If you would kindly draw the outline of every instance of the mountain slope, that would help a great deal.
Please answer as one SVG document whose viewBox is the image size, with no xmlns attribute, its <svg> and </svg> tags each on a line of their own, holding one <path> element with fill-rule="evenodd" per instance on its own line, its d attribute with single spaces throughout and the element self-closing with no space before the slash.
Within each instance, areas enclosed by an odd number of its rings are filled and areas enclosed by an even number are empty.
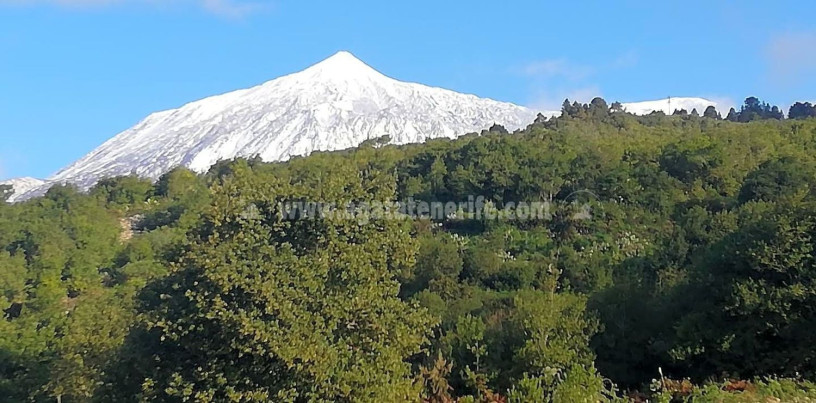
<svg viewBox="0 0 816 403">
<path fill-rule="evenodd" d="M 84 157 L 38 185 L 30 181 L 15 186 L 14 200 L 22 200 L 41 195 L 54 183 L 70 183 L 87 190 L 102 178 L 132 174 L 155 179 L 176 166 L 184 166 L 203 173 L 219 160 L 259 156 L 266 161 L 284 160 L 292 156 L 354 147 L 366 140 L 388 135 L 395 144 L 416 143 L 439 137 L 451 138 L 485 129 L 496 123 L 512 130 L 531 124 L 537 115 L 534 111 L 520 106 L 413 83 L 401 82 L 383 75 L 347 52 L 339 53 L 303 71 L 278 78 L 255 87 L 206 98 L 175 109 L 153 113 L 133 127 L 115 136 Z M 622 104 L 627 111 L 637 114 L 647 114 L 655 110 L 671 113 L 676 109 L 697 109 L 700 114 L 712 102 L 701 98 L 672 98 L 663 100 Z M 549 116 L 561 112 L 542 112 Z"/>
<path fill-rule="evenodd" d="M 496 122 L 512 130 L 525 126 L 535 120 L 535 113 L 524 107 L 411 83 L 402 82 L 386 77 L 346 52 L 341 52 L 301 72 L 282 77 L 258 86 L 196 101 L 177 109 L 152 114 L 134 127 L 119 134 L 80 160 L 59 172 L 51 179 L 56 182 L 77 184 L 80 188 L 89 188 L 100 178 L 134 173 L 154 179 L 180 164 L 202 173 L 219 160 L 259 155 L 265 161 L 283 160 L 296 155 L 305 155 L 316 150 L 338 150 L 356 146 L 368 139 L 388 135 L 397 144 L 420 142 L 428 138 L 453 137 L 487 128 Z"/>
<path fill-rule="evenodd" d="M 0 185 L 11 185 L 13 192 L 11 196 L 7 201 L 12 202 L 18 201 L 25 194 L 31 191 L 31 190 L 44 187 L 47 182 L 39 179 L 28 177 L 24 177 L 20 178 L 12 179 L 4 181 L 0 181 Z"/>
</svg>

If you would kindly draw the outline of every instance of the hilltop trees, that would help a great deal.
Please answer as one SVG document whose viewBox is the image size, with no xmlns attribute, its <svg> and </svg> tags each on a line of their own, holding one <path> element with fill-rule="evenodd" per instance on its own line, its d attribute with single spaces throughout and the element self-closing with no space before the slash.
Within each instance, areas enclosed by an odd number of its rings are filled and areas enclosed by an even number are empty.
<svg viewBox="0 0 816 403">
<path fill-rule="evenodd" d="M 591 100 L 588 107 L 588 111 L 590 115 L 595 118 L 601 118 L 605 117 L 609 115 L 610 109 L 604 98 L 596 97 Z"/>
<path fill-rule="evenodd" d="M 106 203 L 110 205 L 132 205 L 145 202 L 150 197 L 153 190 L 153 185 L 150 180 L 144 179 L 134 175 L 103 179 L 93 187 L 90 193 L 95 196 L 100 198 Z"/>
<path fill-rule="evenodd" d="M 769 119 L 778 120 L 784 119 L 785 115 L 779 107 L 762 101 L 756 97 L 747 97 L 739 110 L 730 108 L 725 120 L 744 123 L 759 120 L 765 120 Z M 592 117 L 597 119 L 608 116 L 610 112 L 623 112 L 622 105 L 617 101 L 610 107 L 603 98 L 597 97 L 587 104 L 583 104 L 566 99 L 562 105 L 562 116 L 574 118 Z M 789 119 L 803 119 L 816 116 L 816 107 L 808 102 L 798 102 L 791 106 L 789 113 Z M 703 112 L 702 117 L 720 120 L 723 119 L 714 106 L 708 106 Z M 677 109 L 672 112 L 672 116 L 685 116 L 700 117 L 699 111 L 694 109 L 690 112 L 684 109 Z"/>
<path fill-rule="evenodd" d="M 565 99 L 562 106 L 562 116 L 575 117 L 579 117 L 585 112 L 585 107 L 577 102 L 570 103 L 570 99 Z"/>
<path fill-rule="evenodd" d="M 789 110 L 788 117 L 790 119 L 805 119 L 809 118 L 816 117 L 816 106 L 815 106 L 808 102 L 800 103 L 802 102 L 797 102 L 791 106 Z"/>
<path fill-rule="evenodd" d="M 776 106 L 772 106 L 766 102 L 762 102 L 756 97 L 747 97 L 738 114 L 736 114 L 736 121 L 743 122 L 748 122 L 763 119 L 773 119 L 780 120 L 784 118 L 782 111 Z"/>
<path fill-rule="evenodd" d="M 577 102 L 570 103 L 569 99 L 565 100 L 562 106 L 562 115 L 575 118 L 584 117 L 589 117 L 597 119 L 601 119 L 607 117 L 610 113 L 610 107 L 604 99 L 600 97 L 595 97 L 587 104 L 581 104 Z M 620 108 L 620 103 L 615 107 Z"/>
<path fill-rule="evenodd" d="M 725 119 L 732 122 L 736 122 L 739 120 L 739 116 L 736 110 L 732 107 L 733 108 L 730 108 L 728 113 Z"/>
<path fill-rule="evenodd" d="M 730 108 L 725 120 L 744 123 L 759 120 L 783 120 L 785 116 L 780 108 L 760 100 L 756 97 L 747 97 L 739 110 Z M 622 105 L 617 101 L 610 107 L 603 98 L 597 97 L 587 104 L 583 104 L 566 99 L 562 105 L 562 116 L 574 118 L 592 117 L 598 119 L 606 117 L 612 112 L 623 112 Z M 798 102 L 792 106 L 789 118 L 794 119 L 801 119 L 816 116 L 816 107 L 807 102 L 803 103 Z M 702 117 L 719 120 L 723 119 L 714 106 L 708 106 L 703 112 Z M 696 109 L 690 111 L 683 109 L 677 109 L 672 112 L 672 116 L 686 116 L 697 117 L 701 116 Z"/>
<path fill-rule="evenodd" d="M 723 118 L 721 116 L 714 106 L 708 106 L 705 110 L 703 114 L 704 117 L 719 120 Z"/>
<path fill-rule="evenodd" d="M 509 134 L 509 131 L 504 127 L 502 125 L 494 124 L 488 130 L 488 132 L 492 133 L 505 134 Z"/>
</svg>

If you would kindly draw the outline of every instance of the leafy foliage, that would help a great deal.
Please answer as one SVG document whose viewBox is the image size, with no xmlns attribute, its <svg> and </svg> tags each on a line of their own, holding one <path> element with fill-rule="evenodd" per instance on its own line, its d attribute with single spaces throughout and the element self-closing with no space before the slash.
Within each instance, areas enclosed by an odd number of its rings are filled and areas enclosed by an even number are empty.
<svg viewBox="0 0 816 403">
<path fill-rule="evenodd" d="M 816 120 L 806 118 L 804 103 L 785 121 L 777 109 L 753 97 L 722 121 L 714 108 L 695 114 L 633 116 L 599 98 L 586 105 L 565 101 L 561 118 L 538 118 L 527 129 L 508 134 L 501 126 L 454 140 L 440 139 L 417 145 L 393 146 L 378 137 L 356 149 L 295 158 L 285 163 L 264 163 L 256 159 L 219 162 L 203 176 L 179 167 L 154 183 L 134 177 L 111 178 L 84 194 L 68 186 L 55 186 L 44 197 L 18 204 L 0 204 L 0 396 L 12 401 L 431 401 L 615 401 L 624 397 L 617 387 L 640 390 L 654 400 L 732 401 L 812 399 L 816 357 L 812 354 L 816 276 L 816 206 L 812 201 L 816 163 Z M 507 202 L 548 202 L 547 218 L 519 220 L 456 211 L 445 218 L 399 220 L 362 216 L 357 209 L 330 216 L 285 207 L 291 201 L 319 201 L 341 206 L 353 201 L 466 201 L 483 196 L 473 207 L 484 214 Z"/>
</svg>

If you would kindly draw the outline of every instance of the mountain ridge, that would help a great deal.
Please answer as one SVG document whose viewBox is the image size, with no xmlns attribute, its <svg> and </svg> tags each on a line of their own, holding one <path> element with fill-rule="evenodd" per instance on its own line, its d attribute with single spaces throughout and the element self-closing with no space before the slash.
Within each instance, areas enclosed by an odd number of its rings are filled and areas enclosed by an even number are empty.
<svg viewBox="0 0 816 403">
<path fill-rule="evenodd" d="M 388 134 L 396 144 L 420 142 L 429 138 L 446 137 L 450 138 L 487 128 L 495 123 L 514 129 L 524 127 L 536 117 L 532 110 L 516 105 L 433 87 L 394 80 L 373 69 L 347 52 L 339 53 L 302 71 L 283 76 L 251 88 L 231 92 L 188 103 L 179 108 L 153 113 L 132 127 L 115 136 L 81 159 L 58 172 L 50 179 L 57 183 L 72 183 L 86 190 L 100 178 L 133 173 L 154 179 L 176 166 L 183 165 L 197 172 L 204 172 L 218 160 L 259 155 L 265 161 L 284 160 L 292 156 L 353 147 L 368 139 Z"/>
<path fill-rule="evenodd" d="M 29 179 L 14 186 L 13 202 L 43 195 L 52 184 L 73 184 L 85 191 L 102 178 L 134 174 L 154 180 L 177 166 L 184 166 L 196 172 L 204 172 L 219 160 L 258 156 L 265 161 L 278 161 L 319 151 L 331 151 L 355 147 L 366 140 L 388 135 L 394 144 L 418 143 L 433 138 L 451 138 L 485 129 L 497 123 L 512 131 L 532 123 L 537 114 L 534 110 L 514 104 L 391 78 L 371 67 L 348 52 L 342 51 L 301 71 L 291 73 L 255 86 L 199 99 L 175 108 L 152 113 L 130 128 L 119 133 L 86 155 L 35 186 Z M 673 99 L 622 104 L 627 111 L 643 115 L 657 109 L 671 114 L 672 106 L 717 104 L 701 98 L 671 98 Z M 543 110 L 542 114 L 549 117 L 561 112 Z"/>
</svg>

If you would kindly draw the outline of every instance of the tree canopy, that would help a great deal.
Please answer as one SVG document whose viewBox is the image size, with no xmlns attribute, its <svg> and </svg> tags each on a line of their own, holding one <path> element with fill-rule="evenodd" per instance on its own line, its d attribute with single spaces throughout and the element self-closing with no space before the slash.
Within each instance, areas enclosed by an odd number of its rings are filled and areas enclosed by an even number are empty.
<svg viewBox="0 0 816 403">
<path fill-rule="evenodd" d="M 587 104 L 565 101 L 562 116 L 538 120 L 511 134 L 499 126 L 455 139 L 434 139 L 423 144 L 389 145 L 383 136 L 352 150 L 316 153 L 273 164 L 255 158 L 221 161 L 203 175 L 179 167 L 154 182 L 133 176 L 105 179 L 86 193 L 69 186 L 55 186 L 40 198 L 0 207 L 0 396 L 10 401 L 321 401 L 530 402 L 615 401 L 627 398 L 722 400 L 737 396 L 763 401 L 769 396 L 791 401 L 815 397 L 813 341 L 816 207 L 812 200 L 816 170 L 816 121 L 800 115 L 780 120 L 774 107 L 753 98 L 723 121 L 713 107 L 702 113 L 631 115 L 599 98 Z M 440 216 L 410 216 L 398 210 L 410 203 L 451 201 L 456 208 Z M 520 220 L 519 202 L 545 202 L 547 215 Z"/>
</svg>

